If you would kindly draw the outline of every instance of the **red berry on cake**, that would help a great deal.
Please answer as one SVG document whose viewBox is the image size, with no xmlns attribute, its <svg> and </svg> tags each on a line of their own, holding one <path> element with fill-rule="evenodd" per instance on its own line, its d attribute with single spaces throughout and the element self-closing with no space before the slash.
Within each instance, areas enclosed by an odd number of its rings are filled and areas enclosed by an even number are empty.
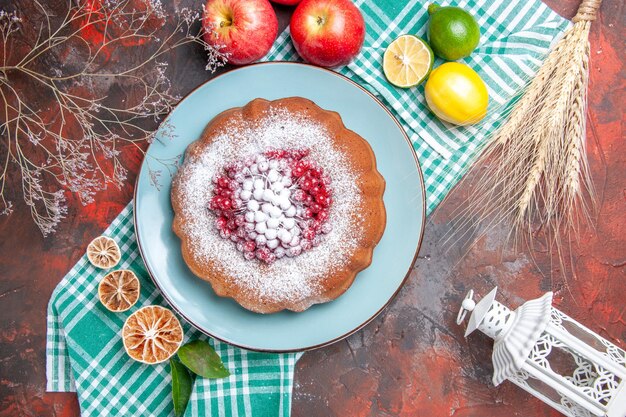
<svg viewBox="0 0 626 417">
<path fill-rule="evenodd" d="M 235 241 L 235 248 L 250 260 L 255 258 L 265 263 L 270 264 L 285 256 L 294 257 L 311 249 L 319 240 L 318 231 L 328 220 L 329 191 L 327 182 L 321 177 L 323 170 L 315 161 L 305 159 L 310 155 L 307 149 L 286 150 L 282 149 L 268 149 L 267 151 L 225 164 L 222 169 L 223 173 L 213 177 L 214 191 L 208 207 L 216 216 L 215 226 L 221 237 Z"/>
<path fill-rule="evenodd" d="M 248 240 L 244 245 L 244 250 L 247 252 L 252 252 L 256 249 L 256 245 L 254 241 Z"/>
<path fill-rule="evenodd" d="M 218 179 L 217 183 L 219 187 L 223 188 L 227 188 L 228 187 L 230 182 L 227 178 L 223 176 L 219 176 Z"/>
<path fill-rule="evenodd" d="M 308 228 L 302 232 L 302 235 L 304 239 L 311 240 L 315 237 L 316 234 L 313 228 Z"/>
</svg>

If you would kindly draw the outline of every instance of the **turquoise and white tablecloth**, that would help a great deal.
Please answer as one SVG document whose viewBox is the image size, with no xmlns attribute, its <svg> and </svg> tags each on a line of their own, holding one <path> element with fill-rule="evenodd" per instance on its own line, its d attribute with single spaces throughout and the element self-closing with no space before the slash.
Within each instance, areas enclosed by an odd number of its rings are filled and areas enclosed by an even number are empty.
<svg viewBox="0 0 626 417">
<path fill-rule="evenodd" d="M 537 0 L 489 0 L 448 2 L 466 9 L 476 17 L 481 28 L 481 43 L 472 56 L 462 60 L 475 69 L 487 83 L 491 99 L 489 117 L 478 126 L 462 128 L 441 124 L 426 108 L 422 86 L 407 90 L 397 89 L 386 82 L 381 70 L 382 55 L 387 45 L 399 35 L 409 33 L 424 37 L 428 17 L 425 2 L 392 0 L 356 0 L 368 26 L 363 50 L 354 62 L 339 71 L 379 97 L 397 116 L 412 141 L 424 173 L 428 212 L 432 211 L 463 174 L 487 135 L 496 128 L 507 106 L 538 68 L 552 41 L 570 24 Z M 83 416 L 173 416 L 170 369 L 168 363 L 151 366 L 135 362 L 125 354 L 119 334 L 126 317 L 136 308 L 151 304 L 167 305 L 148 277 L 136 245 L 132 220 L 132 205 L 128 205 L 104 234 L 118 240 L 124 257 L 118 267 L 134 270 L 140 278 L 142 288 L 139 303 L 127 313 L 110 313 L 98 301 L 97 286 L 105 271 L 94 269 L 84 256 L 62 280 L 52 295 L 48 309 L 47 362 L 47 391 L 76 391 Z M 295 363 L 301 354 L 263 354 L 238 349 L 206 337 L 182 320 L 185 331 L 185 340 L 206 339 L 215 346 L 231 373 L 229 378 L 213 380 L 197 378 L 185 416 L 289 416 Z M 298 60 L 287 29 L 278 38 L 267 60 Z"/>
</svg>

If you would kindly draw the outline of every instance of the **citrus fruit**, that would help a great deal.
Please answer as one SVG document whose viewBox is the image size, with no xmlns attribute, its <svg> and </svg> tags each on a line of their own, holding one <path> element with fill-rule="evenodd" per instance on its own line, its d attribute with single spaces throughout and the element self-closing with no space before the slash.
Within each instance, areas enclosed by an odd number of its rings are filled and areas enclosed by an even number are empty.
<svg viewBox="0 0 626 417">
<path fill-rule="evenodd" d="M 102 304 L 109 310 L 115 312 L 119 312 L 126 311 L 136 303 L 139 297 L 140 291 L 140 283 L 136 275 L 131 270 L 118 270 L 109 273 L 99 282 L 98 292 L 99 298 Z"/>
<path fill-rule="evenodd" d="M 93 265 L 99 268 L 108 269 L 116 266 L 121 258 L 121 255 L 119 247 L 113 239 L 104 236 L 100 236 L 91 241 L 87 248 L 87 256 L 90 262 Z"/>
<path fill-rule="evenodd" d="M 446 60 L 453 61 L 469 56 L 479 43 L 480 31 L 478 24 L 472 15 L 461 8 L 449 6 L 445 7 L 441 7 L 433 2 L 428 8 L 428 12 L 430 16 L 428 28 L 428 39 L 431 47 L 436 55 Z"/>
<path fill-rule="evenodd" d="M 387 48 L 383 57 L 383 70 L 386 77 L 389 82 L 397 87 L 406 88 L 412 87 L 418 85 L 427 77 L 431 70 L 433 65 L 434 57 L 433 53 L 429 46 L 419 37 L 411 35 L 402 35 L 391 43 Z"/>
<path fill-rule="evenodd" d="M 488 93 L 485 83 L 473 69 L 464 64 L 453 62 L 443 64 L 432 71 L 425 87 L 425 96 L 428 107 L 440 119 L 456 125 L 466 125 L 475 123 L 481 120 L 486 114 L 489 100 Z"/>
<path fill-rule="evenodd" d="M 183 330 L 179 321 L 169 309 L 155 305 L 140 308 L 128 317 L 122 329 L 123 344 L 127 354 L 133 359 L 146 364 L 154 364 L 166 361 L 176 353 L 183 340 Z"/>
</svg>

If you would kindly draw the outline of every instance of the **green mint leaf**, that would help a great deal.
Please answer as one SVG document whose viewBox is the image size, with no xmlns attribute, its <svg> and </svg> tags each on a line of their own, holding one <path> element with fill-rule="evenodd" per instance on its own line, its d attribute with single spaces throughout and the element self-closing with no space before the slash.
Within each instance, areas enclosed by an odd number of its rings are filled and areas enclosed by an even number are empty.
<svg viewBox="0 0 626 417">
<path fill-rule="evenodd" d="M 170 359 L 170 364 L 172 376 L 172 394 L 175 416 L 180 417 L 184 414 L 186 408 L 192 391 L 192 378 L 187 369 L 184 365 L 174 359 Z"/>
<path fill-rule="evenodd" d="M 230 375 L 229 371 L 225 368 L 220 357 L 210 345 L 206 341 L 196 340 L 188 343 L 180 347 L 178 351 L 178 356 L 181 361 L 189 370 L 197 375 L 207 378 L 222 378 Z"/>
</svg>

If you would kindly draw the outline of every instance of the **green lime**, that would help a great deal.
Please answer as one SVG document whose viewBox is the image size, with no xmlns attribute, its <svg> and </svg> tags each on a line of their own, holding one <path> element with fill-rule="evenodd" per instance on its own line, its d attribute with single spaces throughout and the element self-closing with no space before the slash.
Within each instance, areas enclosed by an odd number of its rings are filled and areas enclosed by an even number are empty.
<svg viewBox="0 0 626 417">
<path fill-rule="evenodd" d="M 433 2 L 428 8 L 429 17 L 428 38 L 429 42 L 432 49 L 437 56 L 450 61 L 454 61 L 469 56 L 479 43 L 480 33 L 479 27 L 473 16 L 466 11 L 458 7 L 449 6 L 441 7 Z"/>
</svg>

